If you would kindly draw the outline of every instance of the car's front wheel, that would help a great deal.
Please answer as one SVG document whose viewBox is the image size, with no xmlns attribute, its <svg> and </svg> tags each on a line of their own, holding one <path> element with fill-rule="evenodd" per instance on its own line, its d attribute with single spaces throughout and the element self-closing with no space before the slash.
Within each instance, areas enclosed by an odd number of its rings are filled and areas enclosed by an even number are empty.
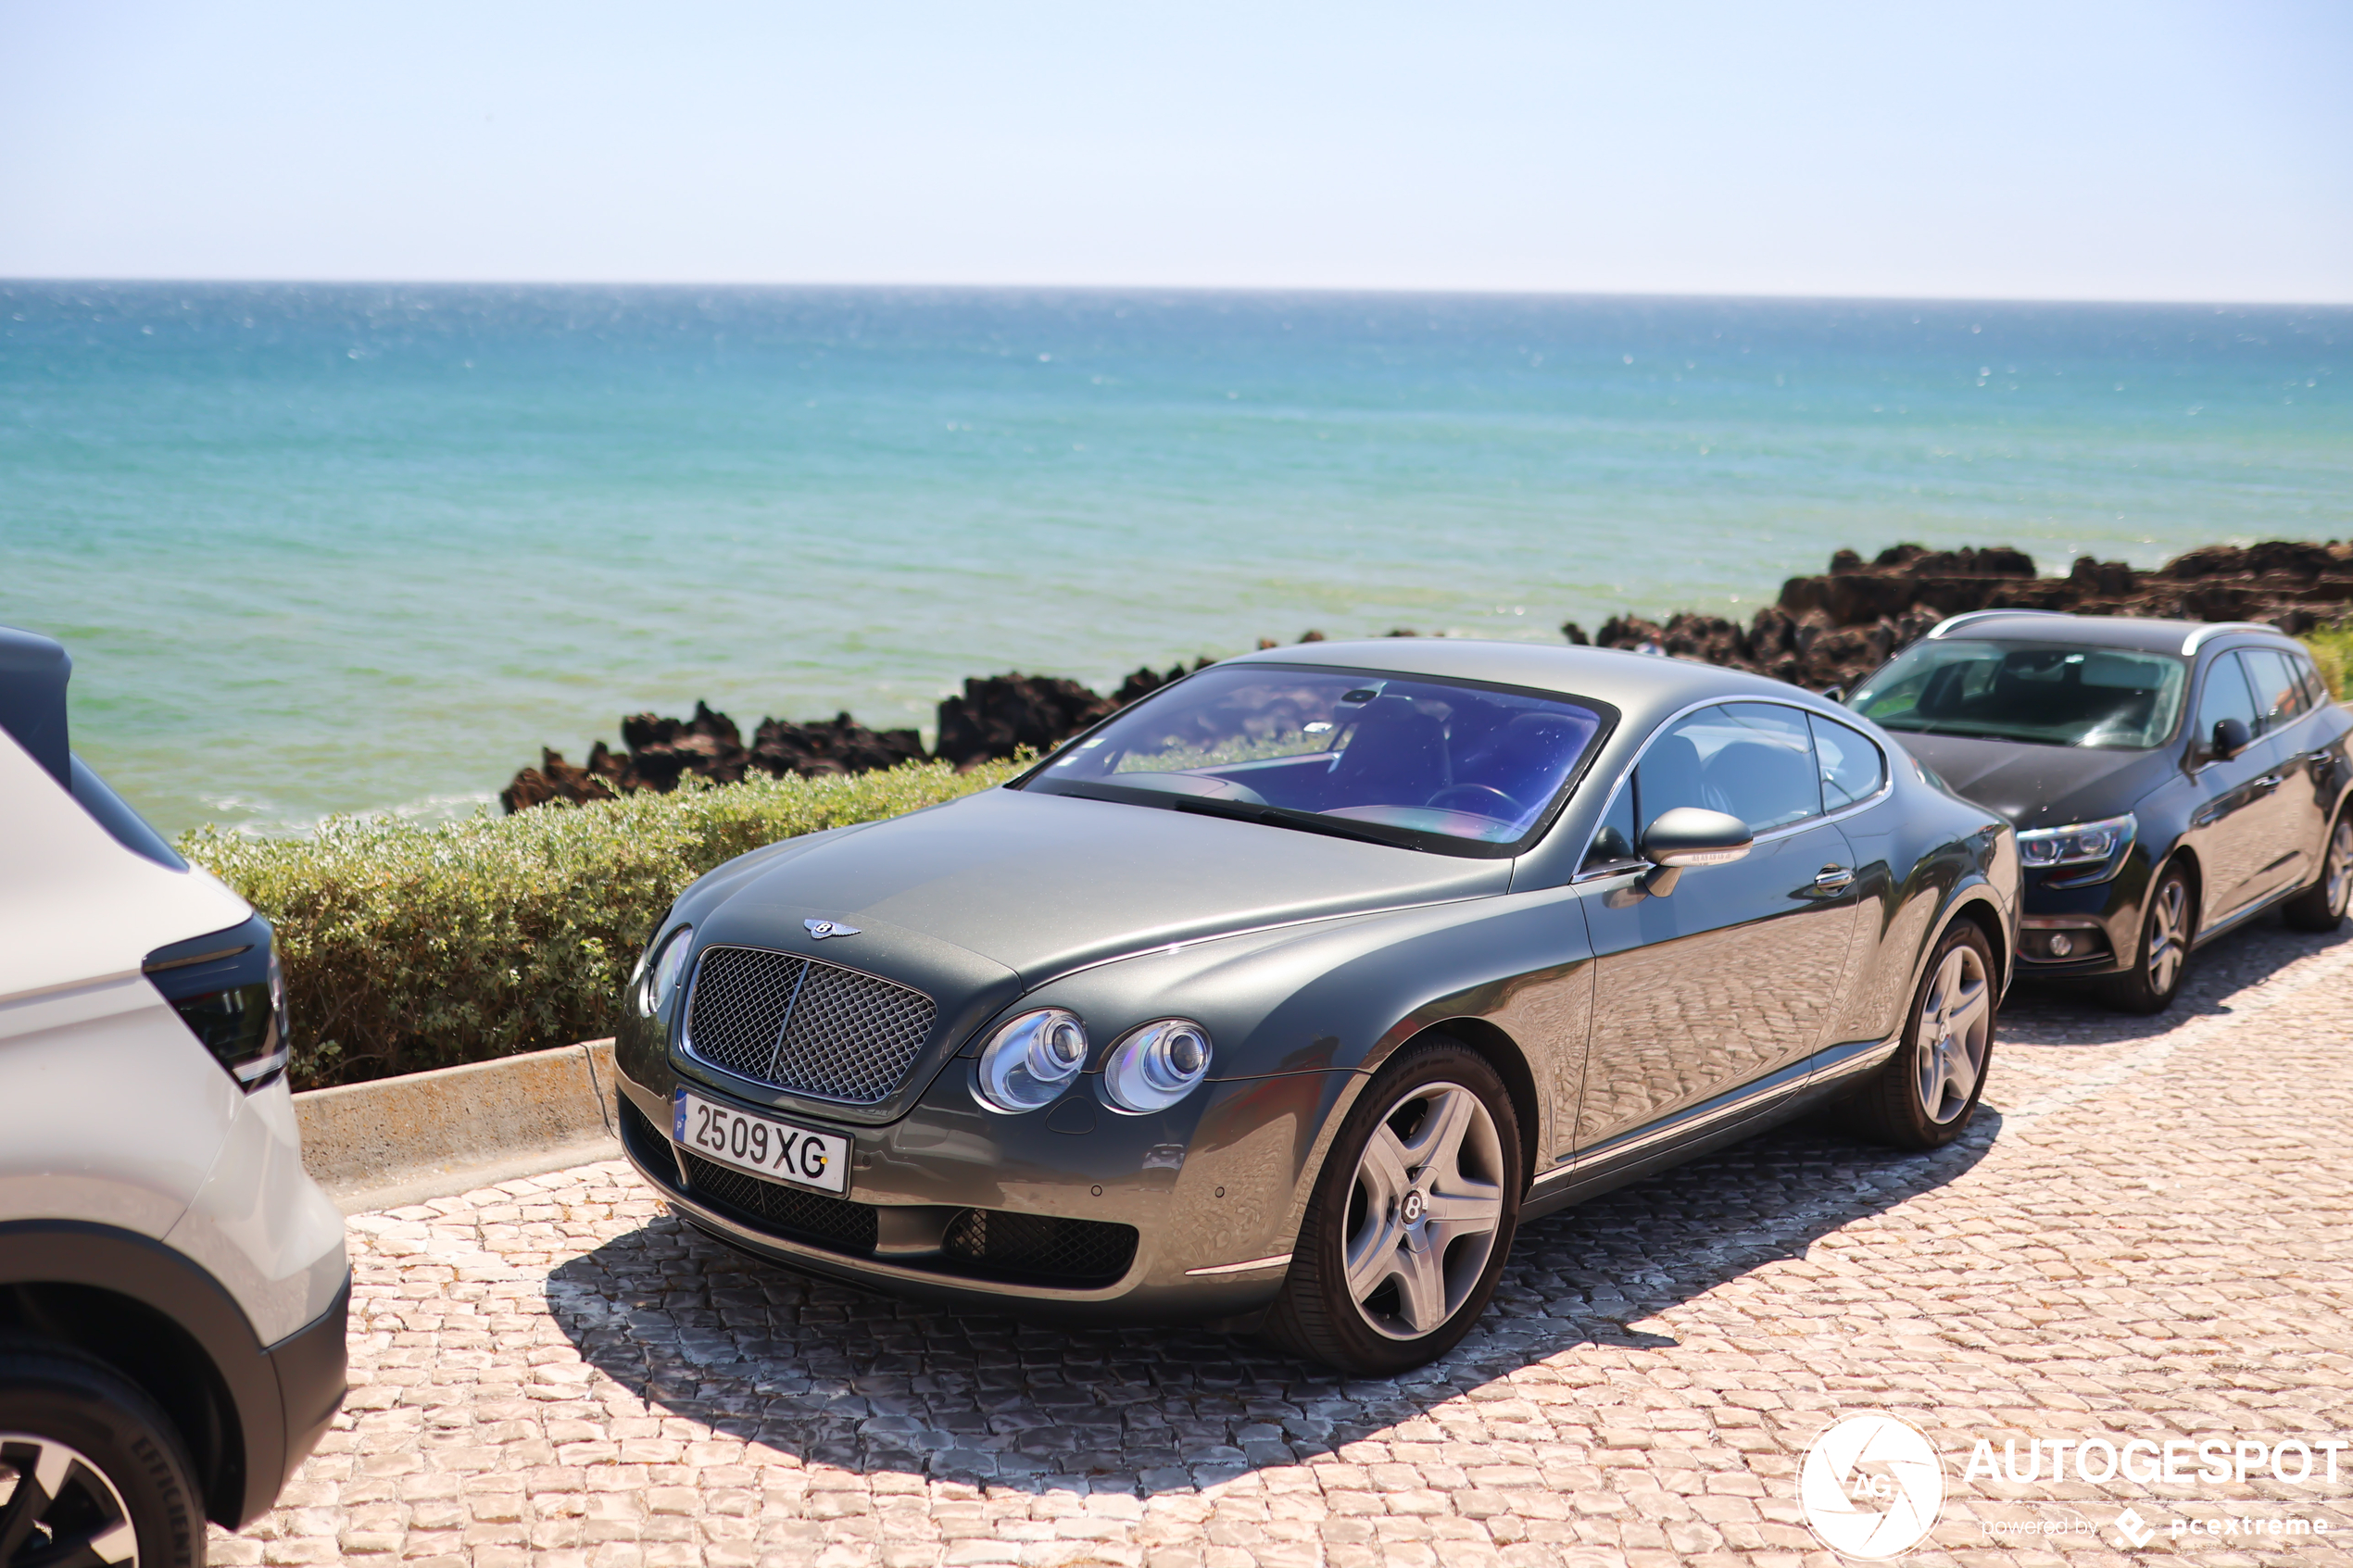
<svg viewBox="0 0 2353 1568">
<path fill-rule="evenodd" d="M 1265 1325 L 1273 1336 L 1299 1352 L 1352 1374 L 1391 1375 L 1436 1359 L 1459 1342 L 1488 1304 L 1516 1232 L 1527 1166 L 1520 1129 L 1505 1085 L 1486 1060 L 1453 1040 L 1409 1047 L 1365 1087 L 1333 1142 L 1295 1248 L 1292 1266 Z"/>
<path fill-rule="evenodd" d="M 2150 1016 L 2163 1011 L 2171 1005 L 2183 981 L 2194 929 L 2195 904 L 2187 873 L 2177 864 L 2161 872 L 2145 906 L 2142 936 L 2132 966 L 2107 983 L 2109 1002 L 2123 1011 Z"/>
<path fill-rule="evenodd" d="M 206 1553 L 206 1525 L 190 1467 L 175 1430 L 149 1399 L 109 1369 L 69 1350 L 40 1345 L 0 1345 L 0 1566 L 137 1563 L 142 1568 L 201 1568 Z"/>
</svg>

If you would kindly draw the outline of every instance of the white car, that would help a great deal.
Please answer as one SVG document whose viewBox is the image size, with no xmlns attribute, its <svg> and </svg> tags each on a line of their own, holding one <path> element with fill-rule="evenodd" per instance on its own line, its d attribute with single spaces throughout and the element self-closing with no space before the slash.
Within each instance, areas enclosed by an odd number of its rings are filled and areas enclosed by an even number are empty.
<svg viewBox="0 0 2353 1568">
<path fill-rule="evenodd" d="M 350 1284 L 341 1213 L 304 1172 L 289 1087 L 283 995 L 270 925 L 220 881 L 186 864 L 68 749 L 65 690 L 71 661 L 50 639 L 0 627 L 0 1568 L 32 1562 L 201 1564 L 208 1519 L 236 1529 L 267 1510 L 330 1422 L 346 1391 L 345 1327 Z"/>
</svg>

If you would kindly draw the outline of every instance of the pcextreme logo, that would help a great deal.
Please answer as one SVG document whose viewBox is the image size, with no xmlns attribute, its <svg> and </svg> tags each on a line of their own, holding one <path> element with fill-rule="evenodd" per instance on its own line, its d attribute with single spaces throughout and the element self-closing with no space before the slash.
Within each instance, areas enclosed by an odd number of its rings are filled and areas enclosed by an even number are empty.
<svg viewBox="0 0 2353 1568">
<path fill-rule="evenodd" d="M 1810 1528 L 1828 1549 L 1848 1558 L 1869 1562 L 1891 1560 L 1915 1546 L 1938 1522 L 1944 1498 L 1944 1466 L 1936 1450 L 1920 1432 L 1897 1417 L 1864 1413 L 1842 1420 L 1820 1434 L 1806 1451 L 1799 1475 L 1799 1502 Z"/>
</svg>

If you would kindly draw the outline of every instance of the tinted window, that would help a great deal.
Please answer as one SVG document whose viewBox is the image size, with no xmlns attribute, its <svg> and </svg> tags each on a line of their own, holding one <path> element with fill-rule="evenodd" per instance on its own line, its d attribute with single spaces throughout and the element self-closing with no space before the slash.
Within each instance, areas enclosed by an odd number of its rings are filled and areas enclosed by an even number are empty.
<svg viewBox="0 0 2353 1568">
<path fill-rule="evenodd" d="M 2158 745 L 2173 733 L 2181 709 L 2187 667 L 2175 656 L 2122 649 L 1960 639 L 1916 643 L 1857 689 L 1849 705 L 1888 729 L 2090 747 L 2143 749 Z"/>
<path fill-rule="evenodd" d="M 2300 675 L 2288 658 L 2277 650 L 2251 649 L 2239 652 L 2251 685 L 2255 707 L 2263 720 L 2257 733 L 2265 733 L 2283 727 L 2306 710 L 2307 703 Z"/>
<path fill-rule="evenodd" d="M 1554 804 L 1600 728 L 1600 714 L 1571 700 L 1440 682 L 1262 664 L 1238 664 L 1209 669 L 1123 711 L 1098 731 L 1055 757 L 1026 787 L 1146 803 L 1173 795 L 1275 810 L 1334 818 L 1410 834 L 1499 845 L 1516 842 L 1533 831 Z"/>
<path fill-rule="evenodd" d="M 1630 786 L 1617 791 L 1588 851 L 1583 869 L 1590 870 L 1637 859 L 1634 791 Z"/>
<path fill-rule="evenodd" d="M 2250 736 L 2259 733 L 2259 715 L 2237 656 L 2226 653 L 2215 659 L 2207 672 L 2199 699 L 2196 735 L 2201 745 L 2210 741 L 2216 723 L 2226 718 L 2235 718 L 2246 725 Z"/>
<path fill-rule="evenodd" d="M 2326 684 L 2317 668 L 2309 658 L 2299 655 L 2295 659 L 2300 678 L 2305 687 L 2308 708 L 2322 707 L 2331 700 Z"/>
<path fill-rule="evenodd" d="M 1637 816 L 1645 826 L 1667 809 L 1688 806 L 1725 812 L 1743 820 L 1754 834 L 1767 832 L 1819 813 L 1822 800 L 1806 717 L 1799 710 L 1770 704 L 1732 702 L 1703 709 L 1674 724 L 1654 741 L 1637 770 Z"/>
<path fill-rule="evenodd" d="M 1884 759 L 1876 745 L 1860 733 L 1837 721 L 1808 714 L 1820 771 L 1824 809 L 1834 812 L 1873 796 L 1886 781 Z"/>
</svg>

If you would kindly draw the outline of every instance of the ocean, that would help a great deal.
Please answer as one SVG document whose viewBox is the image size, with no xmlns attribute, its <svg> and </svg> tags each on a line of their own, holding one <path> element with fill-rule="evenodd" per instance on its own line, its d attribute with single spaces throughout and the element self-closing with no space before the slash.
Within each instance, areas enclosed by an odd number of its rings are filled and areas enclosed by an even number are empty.
<svg viewBox="0 0 2353 1568">
<path fill-rule="evenodd" d="M 2052 571 L 2084 553 L 2145 566 L 2206 542 L 2353 534 L 2353 308 L 1116 291 L 107 283 L 0 282 L 0 621 L 57 635 L 72 651 L 75 746 L 160 826 L 293 832 L 333 811 L 445 816 L 474 810 L 547 744 L 578 759 L 626 712 L 713 704 L 744 723 L 849 711 L 875 726 L 922 725 L 963 676 L 1021 668 L 1111 686 L 1125 671 L 1300 636 L 1419 632 L 1552 642 L 1564 621 L 1696 608 L 1742 617 L 1842 546 L 2016 544 Z"/>
</svg>

